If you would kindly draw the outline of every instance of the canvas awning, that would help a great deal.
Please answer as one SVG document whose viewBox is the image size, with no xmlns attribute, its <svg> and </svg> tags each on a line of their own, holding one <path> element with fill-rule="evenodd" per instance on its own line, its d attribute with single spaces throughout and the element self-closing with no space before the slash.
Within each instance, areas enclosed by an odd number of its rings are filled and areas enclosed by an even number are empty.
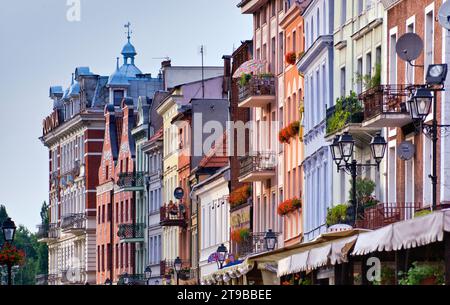
<svg viewBox="0 0 450 305">
<path fill-rule="evenodd" d="M 329 264 L 333 265 L 346 262 L 349 251 L 356 241 L 358 235 L 352 236 L 325 242 L 313 244 L 299 249 L 299 252 L 278 261 L 278 271 L 277 273 L 278 277 L 299 272 L 316 269 Z"/>
<path fill-rule="evenodd" d="M 414 248 L 436 242 L 442 241 L 444 236 L 444 232 L 450 232 L 450 209 L 437 211 L 427 215 L 400 222 L 395 223 L 374 231 L 362 234 L 357 239 L 352 255 L 364 255 L 374 252 L 389 251 Z"/>
<path fill-rule="evenodd" d="M 211 274 L 205 275 L 207 276 L 202 277 L 201 282 L 202 285 L 207 285 L 214 284 L 220 281 L 227 282 L 234 278 L 238 278 L 246 274 L 254 268 L 254 262 L 246 260 L 238 264 L 228 267 L 226 267 Z"/>
</svg>

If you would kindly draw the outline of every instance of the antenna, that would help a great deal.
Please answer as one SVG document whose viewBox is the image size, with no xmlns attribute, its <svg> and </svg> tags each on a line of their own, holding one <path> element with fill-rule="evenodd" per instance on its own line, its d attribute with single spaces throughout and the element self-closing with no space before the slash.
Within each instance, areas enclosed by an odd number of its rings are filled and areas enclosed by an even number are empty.
<svg viewBox="0 0 450 305">
<path fill-rule="evenodd" d="M 129 22 L 123 26 L 125 27 L 123 28 L 127 28 L 127 38 L 129 42 L 130 40 L 132 32 L 133 33 L 131 29 L 131 23 Z"/>
<path fill-rule="evenodd" d="M 423 65 L 415 65 L 411 62 L 415 60 L 419 57 L 423 50 L 424 46 L 423 40 L 420 37 L 420 36 L 414 33 L 406 33 L 399 38 L 396 45 L 396 52 L 399 57 L 403 60 L 407 62 L 414 67 L 423 67 Z"/>
<path fill-rule="evenodd" d="M 206 50 L 204 45 L 201 45 L 199 48 L 199 52 L 201 55 L 201 60 L 202 78 L 202 97 L 204 100 L 205 96 L 205 90 L 204 73 L 204 57 Z"/>
<path fill-rule="evenodd" d="M 450 31 L 450 2 L 448 1 L 444 3 L 443 3 L 439 10 L 438 16 L 438 20 L 441 26 L 445 28 Z"/>
</svg>

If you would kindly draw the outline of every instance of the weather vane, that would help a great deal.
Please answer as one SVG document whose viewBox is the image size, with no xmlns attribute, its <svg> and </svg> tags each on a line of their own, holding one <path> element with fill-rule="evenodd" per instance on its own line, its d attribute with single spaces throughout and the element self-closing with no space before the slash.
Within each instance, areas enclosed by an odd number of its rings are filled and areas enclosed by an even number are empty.
<svg viewBox="0 0 450 305">
<path fill-rule="evenodd" d="M 131 23 L 129 22 L 123 26 L 126 28 L 127 28 L 127 38 L 129 42 L 130 39 L 130 35 L 133 33 L 131 29 Z"/>
</svg>

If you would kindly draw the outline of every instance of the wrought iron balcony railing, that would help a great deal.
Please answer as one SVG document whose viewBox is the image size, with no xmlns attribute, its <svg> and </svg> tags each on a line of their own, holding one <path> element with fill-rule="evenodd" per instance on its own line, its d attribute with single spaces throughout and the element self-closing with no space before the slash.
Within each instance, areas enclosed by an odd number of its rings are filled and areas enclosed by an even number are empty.
<svg viewBox="0 0 450 305">
<path fill-rule="evenodd" d="M 82 284 L 84 283 L 85 275 L 85 269 L 82 267 L 68 267 L 60 270 L 60 279 L 62 283 L 73 284 Z"/>
<path fill-rule="evenodd" d="M 58 224 L 54 223 L 50 223 L 52 224 L 42 224 L 37 226 L 38 230 L 37 234 L 36 235 L 38 239 L 55 239 L 59 238 L 59 229 Z"/>
<path fill-rule="evenodd" d="M 143 190 L 145 185 L 145 173 L 143 172 L 137 172 L 133 173 L 120 173 L 118 178 L 117 185 L 120 189 L 131 190 Z"/>
<path fill-rule="evenodd" d="M 275 96 L 275 76 L 252 76 L 248 83 L 243 86 L 239 88 L 239 101 L 242 102 L 250 97 L 269 96 Z"/>
<path fill-rule="evenodd" d="M 175 271 L 174 266 L 175 260 L 162 260 L 160 263 L 160 273 L 162 276 L 169 275 L 174 275 Z M 182 264 L 182 268 L 183 274 L 182 276 L 180 271 L 180 278 L 184 277 L 185 278 L 186 278 L 186 274 L 188 270 L 190 270 L 191 263 L 190 260 L 181 260 Z"/>
<path fill-rule="evenodd" d="M 415 213 L 416 212 L 422 209 L 423 205 L 417 202 L 413 203 L 405 203 L 397 202 L 395 203 L 382 203 L 365 209 L 359 214 L 359 218 L 356 223 L 356 227 L 361 228 L 373 230 L 380 228 L 393 223 L 413 218 Z"/>
<path fill-rule="evenodd" d="M 380 115 L 391 115 L 392 119 L 398 121 L 399 118 L 393 115 L 403 114 L 407 119 L 409 115 L 409 111 L 407 105 L 407 101 L 411 93 L 411 85 L 380 85 L 367 90 L 358 96 L 364 106 L 364 122 Z"/>
<path fill-rule="evenodd" d="M 48 285 L 49 279 L 49 275 L 45 274 L 40 274 L 35 276 L 35 284 L 38 285 Z"/>
<path fill-rule="evenodd" d="M 69 230 L 81 230 L 86 229 L 86 215 L 83 213 L 79 213 L 77 214 L 70 214 L 62 217 L 61 225 L 61 229 L 66 231 Z"/>
<path fill-rule="evenodd" d="M 236 245 L 236 249 L 238 254 L 242 257 L 252 254 L 256 254 L 268 251 L 267 249 L 265 240 L 266 232 L 251 232 L 249 236 Z M 273 232 L 277 238 L 282 234 L 278 232 Z M 274 250 L 278 249 L 278 243 L 276 243 Z"/>
<path fill-rule="evenodd" d="M 135 224 L 120 224 L 118 230 L 117 235 L 121 240 L 132 239 L 142 239 L 143 241 L 145 229 L 145 224 L 139 223 Z"/>
<path fill-rule="evenodd" d="M 119 276 L 118 285 L 146 285 L 147 281 L 144 274 L 131 274 L 133 275 L 127 274 L 123 274 Z"/>
<path fill-rule="evenodd" d="M 184 227 L 187 225 L 186 212 L 184 205 L 180 204 L 168 204 L 170 205 L 165 205 L 160 208 L 160 225 L 163 226 L 177 226 Z"/>
<path fill-rule="evenodd" d="M 240 177 L 247 176 L 245 175 L 253 174 L 257 175 L 259 173 L 264 176 L 260 178 L 266 178 L 266 174 L 275 174 L 275 170 L 277 163 L 276 152 L 258 152 L 245 156 L 240 159 Z"/>
</svg>

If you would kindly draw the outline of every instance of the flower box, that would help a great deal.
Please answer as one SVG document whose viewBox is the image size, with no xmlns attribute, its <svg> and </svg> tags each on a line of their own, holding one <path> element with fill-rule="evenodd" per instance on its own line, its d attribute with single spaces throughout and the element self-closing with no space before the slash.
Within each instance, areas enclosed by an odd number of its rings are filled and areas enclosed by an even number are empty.
<svg viewBox="0 0 450 305">
<path fill-rule="evenodd" d="M 293 198 L 285 201 L 279 204 L 278 209 L 278 214 L 282 216 L 283 216 L 298 210 L 301 209 L 302 205 L 301 200 L 297 198 Z"/>
</svg>

